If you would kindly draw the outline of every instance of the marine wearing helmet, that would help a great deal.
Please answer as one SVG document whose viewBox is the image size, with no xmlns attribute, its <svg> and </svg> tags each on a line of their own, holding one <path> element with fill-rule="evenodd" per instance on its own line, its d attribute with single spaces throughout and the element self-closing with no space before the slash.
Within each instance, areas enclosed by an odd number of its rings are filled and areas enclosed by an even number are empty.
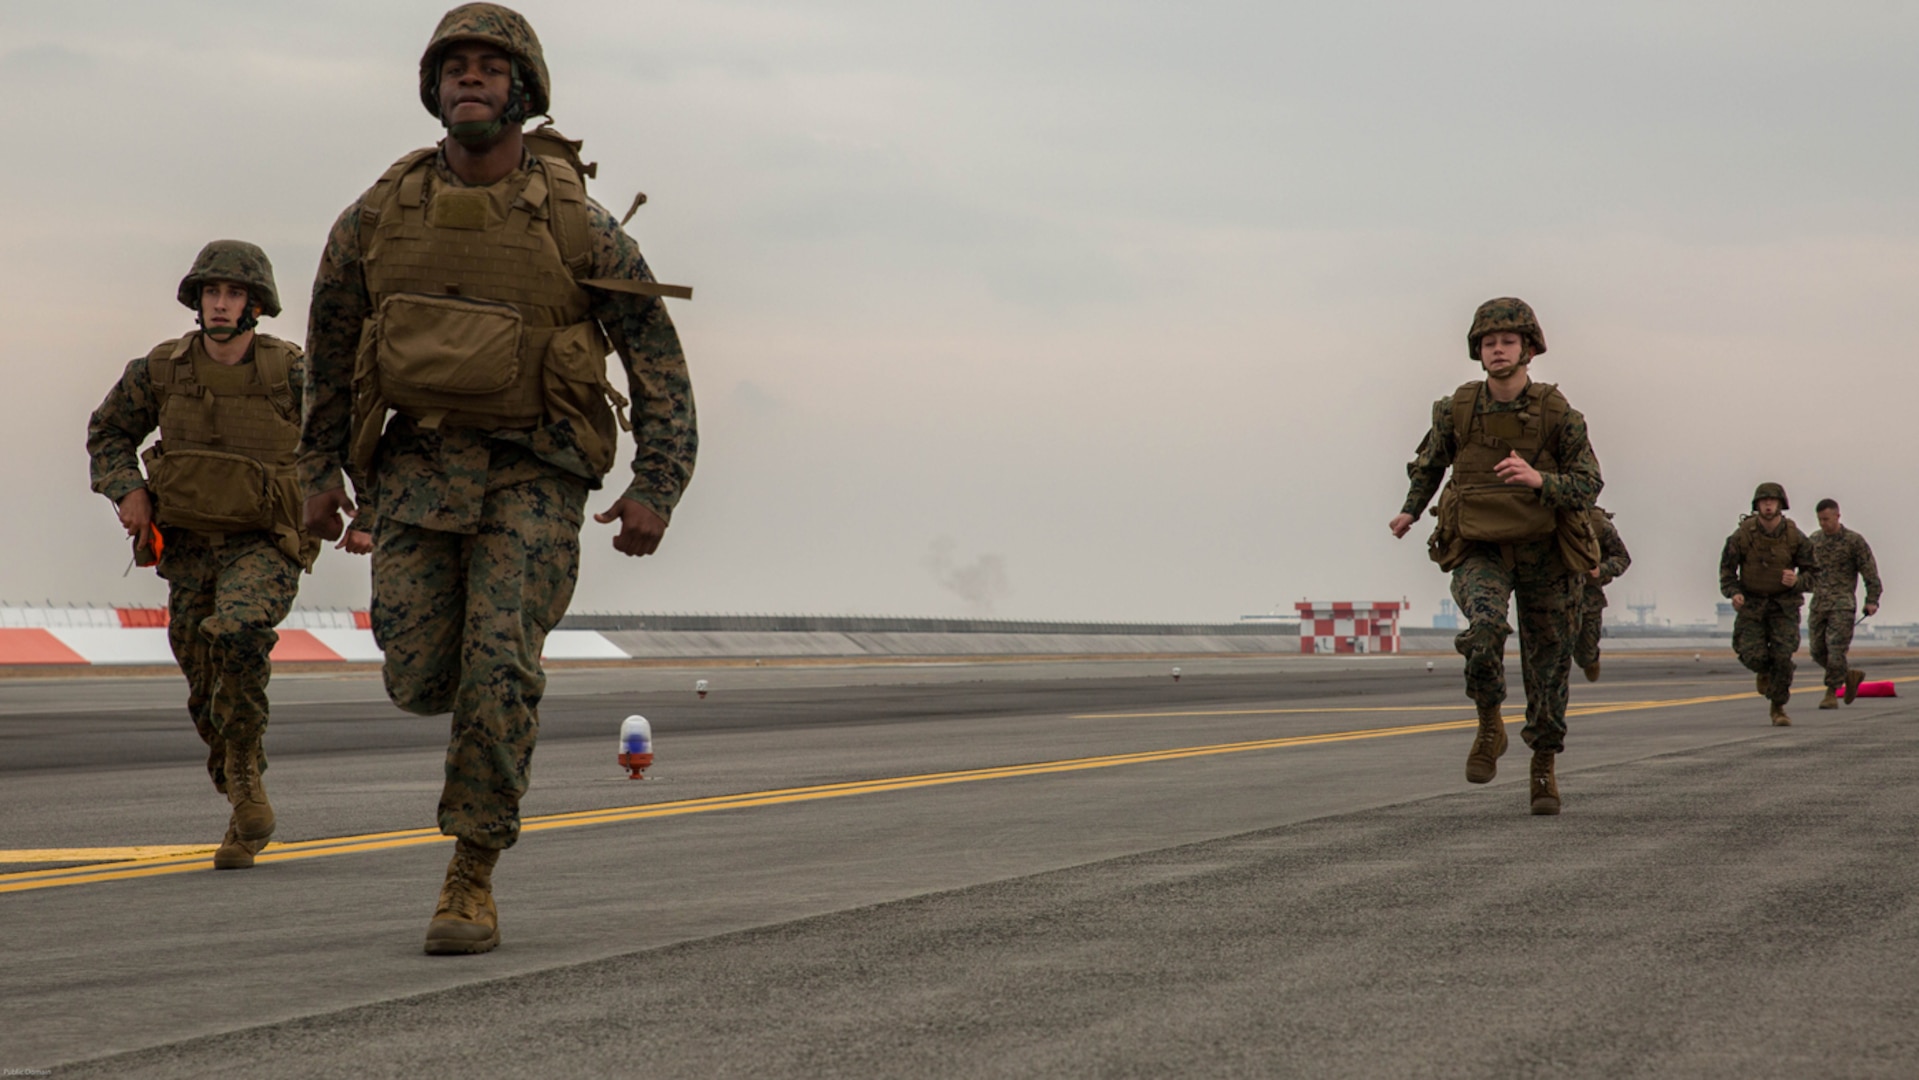
<svg viewBox="0 0 1919 1080">
<path fill-rule="evenodd" d="M 216 240 L 204 245 L 178 287 L 177 298 L 181 304 L 193 310 L 209 336 L 223 341 L 254 328 L 260 317 L 275 317 L 282 311 L 270 261 L 260 246 L 240 240 Z M 201 294 L 205 286 L 220 282 L 236 284 L 247 289 L 251 303 L 235 326 L 206 326 Z"/>
</svg>

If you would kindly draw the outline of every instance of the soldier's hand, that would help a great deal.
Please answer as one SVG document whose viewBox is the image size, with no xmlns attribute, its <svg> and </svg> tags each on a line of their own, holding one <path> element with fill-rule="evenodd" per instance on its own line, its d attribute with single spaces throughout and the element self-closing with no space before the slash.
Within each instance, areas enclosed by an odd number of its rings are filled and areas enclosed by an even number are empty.
<svg viewBox="0 0 1919 1080">
<path fill-rule="evenodd" d="M 1869 603 L 1864 606 L 1863 610 L 1866 617 L 1872 617 L 1876 615 L 1879 605 L 1875 603 Z"/>
<path fill-rule="evenodd" d="M 152 504 L 148 490 L 143 487 L 130 492 L 117 504 L 117 511 L 122 524 L 129 536 L 139 536 L 147 529 L 152 519 Z"/>
<path fill-rule="evenodd" d="M 1741 594 L 1735 594 L 1731 599 L 1732 606 L 1737 610 L 1743 610 L 1745 603 L 1745 597 Z"/>
<path fill-rule="evenodd" d="M 1536 490 L 1543 486 L 1543 479 L 1538 471 L 1524 460 L 1517 452 L 1513 451 L 1495 466 L 1495 472 L 1504 483 L 1523 485 Z"/>
<path fill-rule="evenodd" d="M 364 531 L 347 529 L 335 547 L 351 554 L 360 555 L 370 554 L 372 547 L 372 533 Z"/>
<path fill-rule="evenodd" d="M 1600 580 L 1601 576 L 1601 570 L 1596 567 L 1588 571 L 1589 576 L 1596 582 Z"/>
<path fill-rule="evenodd" d="M 1394 517 L 1389 523 L 1389 529 L 1395 538 L 1403 538 L 1408 532 L 1416 519 L 1414 515 L 1402 512 Z"/>
<path fill-rule="evenodd" d="M 325 541 L 333 541 L 341 538 L 345 525 L 342 514 L 352 514 L 355 509 L 354 503 L 343 488 L 337 488 L 308 497 L 304 506 L 305 527 L 309 533 Z"/>
<path fill-rule="evenodd" d="M 630 556 L 640 557 L 654 553 L 660 544 L 668 523 L 642 503 L 620 497 L 606 511 L 594 515 L 594 520 L 602 525 L 619 521 L 620 530 L 612 542 L 615 549 Z"/>
<path fill-rule="evenodd" d="M 1789 587 L 1796 584 L 1798 573 L 1796 569 L 1789 568 L 1782 572 L 1781 579 L 1784 585 Z"/>
</svg>

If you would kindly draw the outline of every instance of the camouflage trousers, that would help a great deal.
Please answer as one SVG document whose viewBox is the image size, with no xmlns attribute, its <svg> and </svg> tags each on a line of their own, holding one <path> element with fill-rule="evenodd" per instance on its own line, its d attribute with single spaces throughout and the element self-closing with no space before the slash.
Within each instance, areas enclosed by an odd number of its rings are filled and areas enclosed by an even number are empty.
<svg viewBox="0 0 1919 1080">
<path fill-rule="evenodd" d="M 1808 614 L 1807 632 L 1812 660 L 1825 670 L 1825 686 L 1836 691 L 1844 687 L 1849 669 L 1848 651 L 1853 638 L 1856 622 L 1855 610 L 1851 607 L 1826 607 L 1814 606 Z"/>
<path fill-rule="evenodd" d="M 267 688 L 271 673 L 270 655 L 279 637 L 275 629 L 288 613 L 298 590 L 300 566 L 286 556 L 267 533 L 219 535 L 168 527 L 157 573 L 169 583 L 168 639 L 189 687 L 188 708 L 196 729 L 209 749 L 208 771 L 216 787 L 224 790 L 227 743 L 260 743 L 269 720 Z M 264 750 L 260 752 L 260 768 L 267 766 Z"/>
<path fill-rule="evenodd" d="M 1767 696 L 1772 703 L 1783 706 L 1790 701 L 1790 690 L 1795 667 L 1793 656 L 1800 644 L 1799 629 L 1801 602 L 1796 593 L 1770 597 L 1747 596 L 1743 607 L 1736 615 L 1733 632 L 1733 648 L 1741 663 L 1751 671 L 1769 676 L 1770 692 Z"/>
<path fill-rule="evenodd" d="M 1516 600 L 1527 720 L 1520 736 L 1534 750 L 1556 753 L 1563 751 L 1579 582 L 1565 567 L 1554 539 L 1509 545 L 1475 544 L 1453 573 L 1452 594 L 1467 628 L 1455 638 L 1456 648 L 1465 657 L 1466 693 L 1479 707 L 1503 704 L 1507 692 L 1504 665 L 1504 643 L 1513 630 L 1507 620 L 1508 604 Z"/>
<path fill-rule="evenodd" d="M 1587 667 L 1599 661 L 1605 605 L 1603 596 L 1594 597 L 1595 589 L 1591 586 L 1583 586 L 1584 596 L 1579 600 L 1573 651 L 1573 663 L 1580 667 Z"/>
<path fill-rule="evenodd" d="M 485 848 L 504 849 L 516 842 L 520 827 L 519 804 L 527 789 L 546 677 L 540 662 L 544 640 L 570 604 L 577 574 L 585 485 L 576 478 L 548 475 L 486 491 L 477 531 L 470 534 L 430 529 L 381 516 L 375 524 L 371 626 L 384 652 L 384 679 L 389 696 L 399 707 L 421 715 L 453 713 L 438 820 L 441 831 Z"/>
</svg>

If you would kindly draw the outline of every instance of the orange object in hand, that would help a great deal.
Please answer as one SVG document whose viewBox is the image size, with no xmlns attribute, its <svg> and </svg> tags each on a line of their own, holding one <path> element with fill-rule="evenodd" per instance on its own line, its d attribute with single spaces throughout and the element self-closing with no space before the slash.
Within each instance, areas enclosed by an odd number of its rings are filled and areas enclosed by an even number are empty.
<svg viewBox="0 0 1919 1080">
<path fill-rule="evenodd" d="M 163 552 L 164 546 L 163 536 L 157 525 L 149 522 L 146 534 L 135 539 L 135 564 L 141 567 L 156 566 Z"/>
</svg>

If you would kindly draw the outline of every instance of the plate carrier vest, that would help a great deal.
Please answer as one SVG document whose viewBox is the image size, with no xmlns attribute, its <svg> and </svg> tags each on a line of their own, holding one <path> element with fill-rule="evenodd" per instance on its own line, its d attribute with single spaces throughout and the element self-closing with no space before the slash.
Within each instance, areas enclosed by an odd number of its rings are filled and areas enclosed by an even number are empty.
<svg viewBox="0 0 1919 1080">
<path fill-rule="evenodd" d="M 302 496 L 295 465 L 302 428 L 290 382 L 297 345 L 257 332 L 253 340 L 253 380 L 241 387 L 217 386 L 198 377 L 197 366 L 216 362 L 193 354 L 197 332 L 157 345 L 147 356 L 149 378 L 159 399 L 160 440 L 142 454 L 156 504 L 157 523 L 212 534 L 269 531 L 289 557 L 311 565 L 301 523 Z"/>
<path fill-rule="evenodd" d="M 429 430 L 452 426 L 489 430 L 526 430 L 568 419 L 589 465 L 603 475 L 613 464 L 616 423 L 627 428 L 626 401 L 605 377 L 609 342 L 589 311 L 592 299 L 581 285 L 590 282 L 591 238 L 587 195 L 578 170 L 559 158 L 529 155 L 530 166 L 488 187 L 461 187 L 441 182 L 434 169 L 437 146 L 411 152 L 389 168 L 366 196 L 359 223 L 364 273 L 373 309 L 363 328 L 355 370 L 355 438 L 350 457 L 363 469 L 370 468 L 388 408 L 411 417 Z"/>
<path fill-rule="evenodd" d="M 1785 519 L 1785 526 L 1777 535 L 1768 535 L 1760 525 L 1758 514 L 1750 514 L 1743 519 L 1736 534 L 1736 547 L 1740 556 L 1740 588 L 1746 594 L 1765 597 L 1778 596 L 1796 589 L 1782 582 L 1783 571 L 1794 567 L 1796 556 L 1806 537 L 1790 518 Z"/>
</svg>

